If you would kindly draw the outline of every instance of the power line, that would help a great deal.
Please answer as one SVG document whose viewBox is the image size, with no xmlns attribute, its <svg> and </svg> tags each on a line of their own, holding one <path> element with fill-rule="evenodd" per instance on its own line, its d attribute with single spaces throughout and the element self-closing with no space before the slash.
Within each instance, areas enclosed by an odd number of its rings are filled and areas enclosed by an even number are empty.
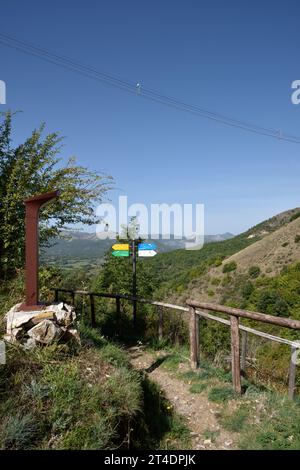
<svg viewBox="0 0 300 470">
<path fill-rule="evenodd" d="M 99 71 L 91 67 L 82 64 L 68 57 L 56 54 L 46 49 L 34 46 L 34 45 L 17 39 L 7 35 L 0 33 L 0 44 L 6 46 L 64 68 L 73 72 L 95 80 L 107 85 L 113 86 L 120 89 L 148 100 L 156 102 L 180 111 L 182 111 L 232 127 L 241 129 L 250 132 L 282 140 L 296 143 L 300 143 L 300 137 L 286 134 L 281 131 L 263 127 L 255 124 L 236 119 L 204 109 L 198 106 L 181 101 L 174 97 L 162 94 L 152 89 L 140 85 L 140 84 L 128 81 L 114 75 Z"/>
</svg>

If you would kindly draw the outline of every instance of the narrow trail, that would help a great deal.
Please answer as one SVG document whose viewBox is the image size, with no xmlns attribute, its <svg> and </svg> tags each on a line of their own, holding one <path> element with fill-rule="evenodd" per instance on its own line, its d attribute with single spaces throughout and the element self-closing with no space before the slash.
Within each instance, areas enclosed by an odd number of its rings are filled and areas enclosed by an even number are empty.
<svg viewBox="0 0 300 470">
<path fill-rule="evenodd" d="M 132 365 L 136 369 L 146 371 L 151 379 L 158 384 L 164 392 L 166 397 L 171 403 L 177 413 L 185 418 L 190 431 L 192 445 L 192 449 L 199 450 L 229 450 L 236 449 L 236 442 L 237 438 L 236 433 L 231 433 L 223 429 L 218 422 L 217 418 L 220 413 L 221 405 L 209 402 L 206 393 L 194 394 L 189 391 L 190 384 L 183 381 L 176 377 L 174 373 L 162 368 L 161 365 L 166 354 L 162 352 L 152 353 L 144 351 L 142 347 L 132 347 L 128 351 Z M 182 372 L 189 370 L 185 364 L 181 364 L 180 368 Z M 214 436 L 212 439 L 210 435 Z"/>
</svg>

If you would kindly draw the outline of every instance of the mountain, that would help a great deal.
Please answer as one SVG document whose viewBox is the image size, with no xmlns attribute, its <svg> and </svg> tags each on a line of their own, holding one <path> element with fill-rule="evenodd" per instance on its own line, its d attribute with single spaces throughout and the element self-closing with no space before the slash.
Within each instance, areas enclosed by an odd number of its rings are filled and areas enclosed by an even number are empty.
<svg viewBox="0 0 300 470">
<path fill-rule="evenodd" d="M 49 247 L 43 249 L 41 256 L 43 262 L 50 264 L 56 264 L 63 267 L 88 267 L 100 265 L 104 255 L 110 248 L 115 240 L 115 233 L 104 233 L 111 238 L 98 238 L 96 233 L 83 232 L 79 231 L 64 231 L 61 238 L 55 239 Z M 169 240 L 160 239 L 155 241 L 158 253 L 164 253 L 179 249 L 184 249 L 186 240 L 179 240 L 172 238 Z M 235 236 L 230 233 L 211 235 L 205 235 L 205 243 L 216 242 L 229 239 Z M 151 242 L 149 238 L 146 242 Z"/>
<path fill-rule="evenodd" d="M 214 282 L 221 282 L 224 276 L 222 272 L 225 264 L 234 260 L 237 264 L 236 273 L 246 272 L 251 266 L 258 265 L 264 275 L 271 275 L 279 272 L 283 267 L 300 259 L 299 243 L 295 241 L 300 233 L 300 208 L 296 208 L 281 213 L 252 227 L 247 231 L 232 238 L 218 242 L 205 244 L 202 249 L 194 251 L 179 250 L 164 254 L 152 260 L 152 267 L 154 274 L 160 278 L 160 290 L 162 296 L 171 293 L 189 295 L 189 293 L 200 295 L 208 289 L 206 278 L 221 277 Z M 213 301 L 217 300 L 216 296 Z"/>
</svg>

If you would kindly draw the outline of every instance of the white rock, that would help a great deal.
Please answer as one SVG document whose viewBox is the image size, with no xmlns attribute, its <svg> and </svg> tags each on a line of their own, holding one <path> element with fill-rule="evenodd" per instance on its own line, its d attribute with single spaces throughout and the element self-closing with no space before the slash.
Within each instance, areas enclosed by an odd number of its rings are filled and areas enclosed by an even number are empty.
<svg viewBox="0 0 300 470">
<path fill-rule="evenodd" d="M 57 341 L 60 339 L 64 332 L 60 327 L 50 320 L 45 319 L 37 325 L 32 328 L 28 331 L 28 336 L 38 342 L 44 344 L 48 344 L 52 342 Z"/>
<path fill-rule="evenodd" d="M 70 328 L 66 330 L 64 334 L 63 340 L 67 342 L 70 341 L 74 341 L 80 345 L 81 343 L 80 337 L 78 331 L 74 328 Z"/>
<path fill-rule="evenodd" d="M 70 310 L 62 308 L 58 309 L 57 309 L 54 314 L 56 322 L 60 325 L 64 326 L 68 326 L 72 324 L 76 318 L 76 315 L 74 310 Z"/>
<path fill-rule="evenodd" d="M 38 343 L 37 342 L 34 338 L 29 337 L 25 343 L 23 345 L 24 349 L 29 350 L 30 350 L 37 346 Z"/>
</svg>

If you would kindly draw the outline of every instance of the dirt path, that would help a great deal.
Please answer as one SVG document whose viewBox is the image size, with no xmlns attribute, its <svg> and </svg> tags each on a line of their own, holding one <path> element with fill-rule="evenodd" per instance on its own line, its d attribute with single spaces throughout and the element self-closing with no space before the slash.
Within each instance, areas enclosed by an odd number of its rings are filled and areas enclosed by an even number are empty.
<svg viewBox="0 0 300 470">
<path fill-rule="evenodd" d="M 146 370 L 150 378 L 158 384 L 164 391 L 167 398 L 172 404 L 177 413 L 185 417 L 188 423 L 191 433 L 192 448 L 199 450 L 203 449 L 210 450 L 220 449 L 225 450 L 235 449 L 236 436 L 221 428 L 216 417 L 220 411 L 220 405 L 209 402 L 205 393 L 198 394 L 194 394 L 189 391 L 190 385 L 177 378 L 169 371 L 163 369 L 159 364 L 159 359 L 163 358 L 165 354 L 161 352 L 155 353 L 150 353 L 144 350 L 140 347 L 134 347 L 129 349 L 129 353 L 132 365 L 137 369 Z"/>
</svg>

